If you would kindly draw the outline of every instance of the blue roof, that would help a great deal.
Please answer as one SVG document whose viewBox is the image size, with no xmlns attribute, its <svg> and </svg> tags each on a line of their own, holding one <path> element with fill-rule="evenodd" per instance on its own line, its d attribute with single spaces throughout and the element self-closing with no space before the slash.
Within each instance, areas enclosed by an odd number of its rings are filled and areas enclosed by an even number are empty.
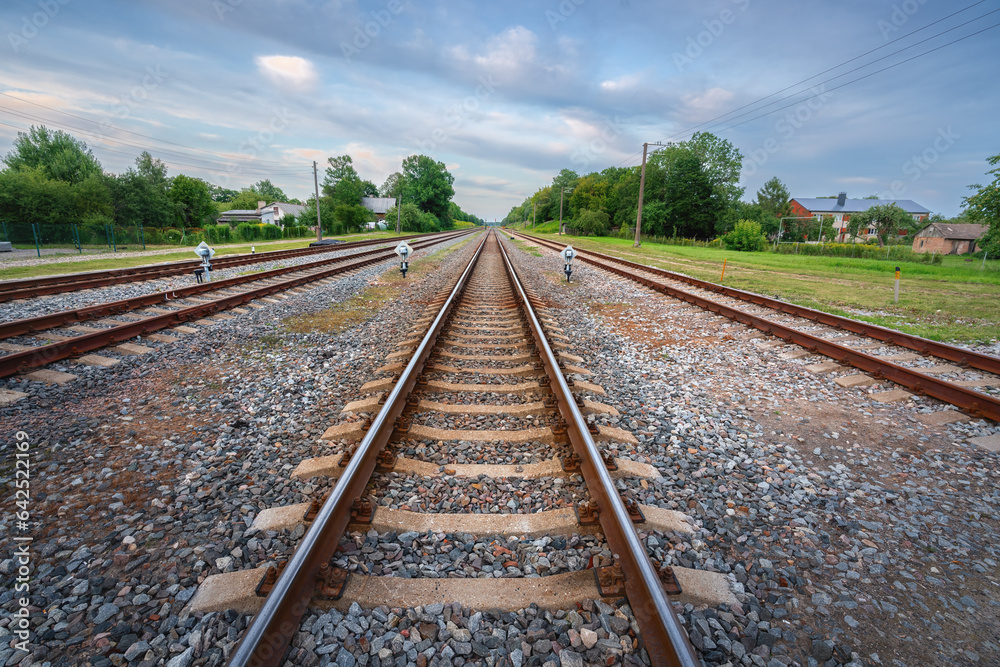
<svg viewBox="0 0 1000 667">
<path fill-rule="evenodd" d="M 843 206 L 838 205 L 838 198 L 803 198 L 795 197 L 793 200 L 812 213 L 856 213 L 865 211 L 874 205 L 882 205 L 895 204 L 907 212 L 913 214 L 930 214 L 930 210 L 911 200 L 873 199 L 846 199 Z"/>
</svg>

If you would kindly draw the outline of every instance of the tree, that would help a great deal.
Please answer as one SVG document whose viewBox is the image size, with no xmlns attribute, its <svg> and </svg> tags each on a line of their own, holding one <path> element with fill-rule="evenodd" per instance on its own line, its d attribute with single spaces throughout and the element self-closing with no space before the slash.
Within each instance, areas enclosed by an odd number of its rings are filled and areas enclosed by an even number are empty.
<svg viewBox="0 0 1000 667">
<path fill-rule="evenodd" d="M 608 228 L 609 218 L 608 214 L 602 211 L 588 210 L 583 210 L 576 218 L 575 225 L 576 229 L 585 234 L 602 235 L 606 233 Z"/>
<path fill-rule="evenodd" d="M 239 191 L 221 187 L 217 185 L 209 184 L 209 190 L 212 201 L 219 203 L 229 203 L 239 195 Z"/>
<path fill-rule="evenodd" d="M 25 168 L 0 172 L 0 215 L 8 222 L 38 224 L 56 224 L 68 221 L 75 215 L 71 185 L 64 181 L 49 178 L 42 168 Z"/>
<path fill-rule="evenodd" d="M 334 218 L 345 232 L 363 229 L 365 225 L 372 217 L 372 212 L 359 204 L 339 204 L 334 209 Z"/>
<path fill-rule="evenodd" d="M 880 248 L 885 246 L 884 237 L 895 236 L 898 229 L 909 229 L 915 224 L 912 216 L 895 203 L 883 205 L 875 205 L 864 211 L 852 215 L 847 225 L 848 232 L 852 238 L 857 236 L 858 231 L 863 228 L 873 227 Z"/>
<path fill-rule="evenodd" d="M 169 195 L 169 182 L 166 165 L 145 151 L 136 160 L 136 166 L 109 180 L 114 211 L 115 222 L 121 226 L 137 225 L 153 227 L 167 227 L 173 224 L 176 218 L 174 204 Z"/>
<path fill-rule="evenodd" d="M 172 179 L 169 195 L 174 204 L 177 217 L 182 227 L 199 227 L 205 219 L 211 220 L 214 216 L 216 209 L 211 199 L 208 184 L 199 179 L 189 177 L 183 174 L 179 174 Z"/>
<path fill-rule="evenodd" d="M 252 185 L 251 189 L 259 193 L 264 200 L 268 203 L 281 202 L 288 202 L 287 196 L 280 188 L 276 186 L 268 179 L 264 179 Z"/>
<path fill-rule="evenodd" d="M 750 220 L 741 220 L 735 224 L 734 229 L 726 234 L 722 237 L 723 243 L 726 249 L 741 251 L 763 251 L 767 245 L 767 239 L 763 233 L 760 223 Z"/>
<path fill-rule="evenodd" d="M 387 198 L 398 198 L 402 191 L 402 174 L 399 172 L 394 172 L 387 177 L 385 181 L 379 189 L 379 196 Z"/>
<path fill-rule="evenodd" d="M 572 194 L 566 197 L 568 215 L 564 216 L 574 218 L 581 212 L 588 210 L 607 212 L 607 203 L 609 187 L 608 182 L 598 174 L 590 174 L 578 180 Z"/>
<path fill-rule="evenodd" d="M 692 154 L 698 158 L 704 173 L 722 201 L 727 206 L 733 206 L 742 197 L 744 189 L 739 186 L 740 171 L 742 167 L 743 157 L 739 150 L 730 142 L 707 132 L 697 132 L 687 141 L 668 144 L 667 148 L 654 152 L 649 158 L 647 164 L 647 185 L 650 179 L 649 168 L 651 163 L 665 170 L 667 179 L 673 167 L 682 156 Z"/>
<path fill-rule="evenodd" d="M 39 169 L 45 177 L 74 184 L 79 184 L 89 177 L 102 175 L 102 167 L 85 143 L 62 131 L 52 132 L 44 126 L 37 127 L 31 126 L 29 133 L 19 132 L 13 143 L 14 147 L 3 160 L 10 170 Z"/>
<path fill-rule="evenodd" d="M 757 191 L 755 203 L 762 209 L 764 213 L 776 218 L 787 216 L 790 209 L 790 194 L 787 188 L 778 177 L 773 177 L 765 183 L 761 189 Z"/>
<path fill-rule="evenodd" d="M 448 171 L 444 164 L 424 155 L 411 155 L 403 160 L 402 166 L 404 201 L 413 203 L 423 211 L 432 214 L 450 227 L 448 215 L 448 204 L 454 195 L 454 177 Z"/>
<path fill-rule="evenodd" d="M 244 188 L 236 196 L 231 199 L 226 210 L 256 210 L 260 201 L 265 201 L 265 197 L 260 193 L 250 188 Z"/>
<path fill-rule="evenodd" d="M 972 221 L 988 225 L 989 229 L 979 245 L 993 257 L 1000 255 L 1000 166 L 986 172 L 994 177 L 993 182 L 985 186 L 979 185 L 973 185 L 969 187 L 977 192 L 963 200 L 965 208 L 963 214 L 968 216 Z M 1000 164 L 1000 153 L 988 158 L 988 163 L 993 166 Z"/>
<path fill-rule="evenodd" d="M 666 181 L 664 202 L 666 209 L 664 222 L 665 232 L 669 231 L 674 235 L 691 236 L 703 238 L 713 237 L 718 216 L 723 207 L 718 198 L 719 194 L 713 186 L 698 157 L 688 153 L 677 158 Z"/>
</svg>

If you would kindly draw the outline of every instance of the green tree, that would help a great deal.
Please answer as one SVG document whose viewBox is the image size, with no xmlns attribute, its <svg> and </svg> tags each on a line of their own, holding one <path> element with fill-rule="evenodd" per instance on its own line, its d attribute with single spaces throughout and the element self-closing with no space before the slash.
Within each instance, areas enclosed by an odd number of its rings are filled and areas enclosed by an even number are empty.
<svg viewBox="0 0 1000 667">
<path fill-rule="evenodd" d="M 911 215 L 894 203 L 883 205 L 875 205 L 864 211 L 852 215 L 847 225 L 848 232 L 852 238 L 857 236 L 859 230 L 870 227 L 874 229 L 875 235 L 880 247 L 884 247 L 886 238 L 896 236 L 896 232 L 901 229 L 910 230 L 916 223 Z"/>
<path fill-rule="evenodd" d="M 177 217 L 182 227 L 198 227 L 207 220 L 211 221 L 216 212 L 207 183 L 199 179 L 189 177 L 183 174 L 179 174 L 172 179 L 169 195 L 174 204 Z"/>
<path fill-rule="evenodd" d="M 387 198 L 398 198 L 402 192 L 403 183 L 402 182 L 402 174 L 399 172 L 394 172 L 387 177 L 385 181 L 379 189 L 379 196 Z"/>
<path fill-rule="evenodd" d="M 741 220 L 735 224 L 734 229 L 726 234 L 722 237 L 723 243 L 727 249 L 739 251 L 763 251 L 767 245 L 767 239 L 763 233 L 760 223 L 752 220 Z"/>
<path fill-rule="evenodd" d="M 250 188 L 262 196 L 266 203 L 283 202 L 288 202 L 288 198 L 282 189 L 273 184 L 269 179 L 265 179 L 253 184 Z"/>
<path fill-rule="evenodd" d="M 604 235 L 607 231 L 610 218 L 606 212 L 593 210 L 585 210 L 577 214 L 574 225 L 579 232 L 590 235 Z"/>
<path fill-rule="evenodd" d="M 109 180 L 115 223 L 124 226 L 138 225 L 152 227 L 168 227 L 175 222 L 175 211 L 174 204 L 169 195 L 169 182 L 166 165 L 145 151 L 136 160 L 136 166 Z"/>
<path fill-rule="evenodd" d="M 257 210 L 259 202 L 263 201 L 268 203 L 262 193 L 260 193 L 250 188 L 244 188 L 234 197 L 229 201 L 226 210 Z"/>
<path fill-rule="evenodd" d="M 701 165 L 701 160 L 695 155 L 680 156 L 672 167 L 666 183 L 664 202 L 666 206 L 666 216 L 663 223 L 665 233 L 669 232 L 674 236 L 692 236 L 700 238 L 711 238 L 715 233 L 715 225 L 722 207 L 718 199 L 718 194 Z"/>
<path fill-rule="evenodd" d="M 88 178 L 102 175 L 101 166 L 85 143 L 62 131 L 52 132 L 44 126 L 31 126 L 29 133 L 19 132 L 13 143 L 13 150 L 9 152 L 3 160 L 9 170 L 38 169 L 48 178 L 78 184 Z"/>
<path fill-rule="evenodd" d="M 609 191 L 609 185 L 606 179 L 595 173 L 586 176 L 578 180 L 572 194 L 567 197 L 568 202 L 567 212 L 564 212 L 564 217 L 577 217 L 578 213 L 588 210 L 598 210 L 607 212 L 607 203 Z"/>
<path fill-rule="evenodd" d="M 219 203 L 226 203 L 230 202 L 238 196 L 239 191 L 221 187 L 213 184 L 209 184 L 209 190 L 212 201 Z"/>
<path fill-rule="evenodd" d="M 993 182 L 985 186 L 976 184 L 969 187 L 977 192 L 964 199 L 965 215 L 972 221 L 988 225 L 988 231 L 979 245 L 994 257 L 1000 256 L 1000 167 L 995 166 L 1000 164 L 1000 153 L 988 158 L 988 163 L 996 168 L 990 170 L 986 173 L 994 177 Z"/>
<path fill-rule="evenodd" d="M 402 167 L 404 201 L 415 204 L 422 211 L 433 214 L 440 221 L 450 226 L 448 215 L 448 204 L 454 195 L 454 177 L 448 171 L 444 164 L 424 155 L 411 155 L 403 160 Z"/>
<path fill-rule="evenodd" d="M 790 208 L 790 193 L 787 188 L 778 177 L 773 177 L 765 183 L 761 189 L 757 191 L 755 203 L 767 214 L 775 218 L 780 218 L 787 215 Z"/>
<path fill-rule="evenodd" d="M 734 206 L 745 190 L 738 185 L 743 159 L 741 152 L 730 142 L 707 132 L 697 132 L 687 141 L 670 144 L 665 148 L 652 154 L 647 161 L 647 186 L 650 178 L 649 165 L 653 164 L 663 169 L 667 179 L 680 157 L 690 154 L 696 155 L 701 165 L 702 170 L 717 193 L 718 198 L 727 206 Z"/>
<path fill-rule="evenodd" d="M 67 182 L 49 178 L 42 168 L 25 168 L 0 172 L 0 215 L 9 223 L 52 224 L 64 223 L 75 219 L 76 212 L 74 208 L 72 186 Z"/>
<path fill-rule="evenodd" d="M 337 204 L 334 209 L 333 214 L 336 221 L 345 232 L 363 229 L 366 223 L 373 218 L 372 212 L 359 204 Z"/>
</svg>

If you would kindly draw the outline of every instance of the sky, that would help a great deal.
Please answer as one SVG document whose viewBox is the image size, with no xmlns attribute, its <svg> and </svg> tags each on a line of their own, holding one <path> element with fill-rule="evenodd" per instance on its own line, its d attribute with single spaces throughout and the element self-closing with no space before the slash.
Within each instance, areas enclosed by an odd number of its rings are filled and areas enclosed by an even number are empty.
<svg viewBox="0 0 1000 667">
<path fill-rule="evenodd" d="M 615 166 L 639 165 L 643 143 L 682 141 L 703 130 L 730 141 L 745 156 L 740 181 L 750 202 L 764 182 L 777 175 L 795 198 L 837 195 L 908 199 L 947 216 L 958 215 L 970 184 L 989 182 L 987 158 L 1000 152 L 1000 26 L 1000 0 L 836 0 L 706 0 L 699 2 L 624 0 L 436 1 L 264 0 L 4 0 L 0 10 L 0 156 L 8 152 L 17 133 L 39 124 L 69 132 L 89 145 L 107 172 L 124 172 L 143 149 L 164 161 L 171 170 L 237 190 L 265 177 L 303 201 L 313 190 L 312 161 L 323 167 L 327 157 L 350 154 L 361 177 L 380 185 L 408 154 L 426 154 L 445 164 L 455 178 L 456 204 L 486 220 L 500 219 L 565 167 L 582 174 Z"/>
</svg>

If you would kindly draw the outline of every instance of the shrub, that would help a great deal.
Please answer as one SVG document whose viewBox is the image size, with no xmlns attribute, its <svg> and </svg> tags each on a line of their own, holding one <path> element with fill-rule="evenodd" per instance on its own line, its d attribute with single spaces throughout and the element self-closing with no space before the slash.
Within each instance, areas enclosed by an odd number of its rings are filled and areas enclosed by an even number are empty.
<svg viewBox="0 0 1000 667">
<path fill-rule="evenodd" d="M 209 225 L 205 226 L 203 234 L 207 242 L 211 244 L 228 243 L 232 241 L 232 229 L 226 223 L 221 225 Z"/>
<path fill-rule="evenodd" d="M 609 222 L 609 218 L 608 214 L 602 211 L 596 211 L 587 209 L 579 214 L 575 225 L 577 230 L 581 233 L 587 235 L 602 235 L 606 233 Z"/>
<path fill-rule="evenodd" d="M 768 244 L 759 222 L 745 219 L 737 222 L 734 229 L 723 236 L 722 241 L 727 249 L 739 251 L 763 251 Z"/>
</svg>

